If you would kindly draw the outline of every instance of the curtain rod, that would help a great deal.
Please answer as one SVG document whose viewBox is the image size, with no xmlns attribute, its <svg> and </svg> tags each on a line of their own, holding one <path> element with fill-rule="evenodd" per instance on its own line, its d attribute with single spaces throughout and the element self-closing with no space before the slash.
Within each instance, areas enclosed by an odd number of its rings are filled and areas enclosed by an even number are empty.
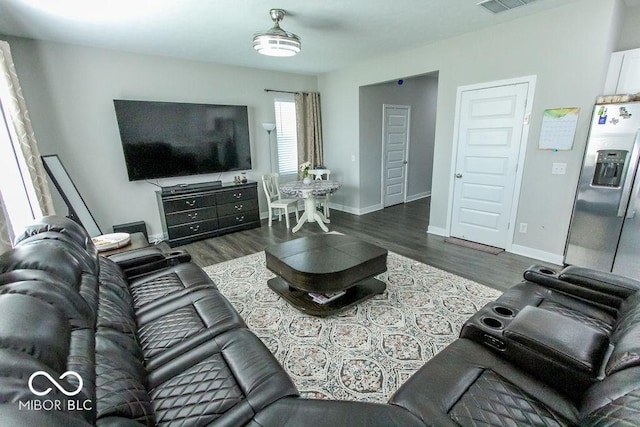
<svg viewBox="0 0 640 427">
<path fill-rule="evenodd" d="M 295 94 L 299 92 L 287 91 L 278 90 L 270 89 L 266 89 L 265 87 L 264 91 L 267 92 L 273 92 L 282 93 Z"/>
</svg>

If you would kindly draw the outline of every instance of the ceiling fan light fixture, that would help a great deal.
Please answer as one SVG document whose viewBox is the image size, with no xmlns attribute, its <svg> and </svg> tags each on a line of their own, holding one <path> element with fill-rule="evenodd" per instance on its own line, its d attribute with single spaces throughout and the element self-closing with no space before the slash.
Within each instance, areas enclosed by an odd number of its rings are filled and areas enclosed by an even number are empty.
<svg viewBox="0 0 640 427">
<path fill-rule="evenodd" d="M 300 38 L 296 35 L 283 30 L 279 24 L 286 14 L 285 10 L 279 9 L 270 9 L 270 15 L 275 25 L 267 31 L 254 34 L 253 41 L 253 48 L 261 54 L 269 56 L 284 57 L 292 56 L 301 51 L 301 43 Z"/>
</svg>

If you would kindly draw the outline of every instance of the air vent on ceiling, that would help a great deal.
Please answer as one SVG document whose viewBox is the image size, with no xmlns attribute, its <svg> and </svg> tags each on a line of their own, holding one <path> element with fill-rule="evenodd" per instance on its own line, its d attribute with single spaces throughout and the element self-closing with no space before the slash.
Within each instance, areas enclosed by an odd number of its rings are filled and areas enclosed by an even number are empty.
<svg viewBox="0 0 640 427">
<path fill-rule="evenodd" d="M 494 13 L 498 13 L 502 12 L 522 6 L 529 3 L 533 2 L 535 0 L 485 0 L 477 4 Z"/>
</svg>

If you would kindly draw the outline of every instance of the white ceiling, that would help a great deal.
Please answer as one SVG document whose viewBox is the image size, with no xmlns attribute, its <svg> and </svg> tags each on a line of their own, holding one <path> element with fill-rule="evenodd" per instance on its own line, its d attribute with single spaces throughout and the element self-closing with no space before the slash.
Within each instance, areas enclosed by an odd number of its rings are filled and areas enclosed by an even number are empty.
<svg viewBox="0 0 640 427">
<path fill-rule="evenodd" d="M 495 15 L 476 5 L 479 0 L 282 0 L 269 2 L 255 0 L 0 0 L 0 34 L 146 54 L 174 57 L 217 63 L 310 74 L 318 74 L 341 68 L 355 62 L 436 41 L 563 5 L 573 0 L 537 0 L 528 5 Z M 281 27 L 302 37 L 302 53 L 290 58 L 273 58 L 260 55 L 252 51 L 252 33 L 269 29 L 273 25 L 268 13 L 270 8 L 281 8 L 288 11 Z M 640 0 L 624 0 L 629 5 L 639 4 Z"/>
</svg>

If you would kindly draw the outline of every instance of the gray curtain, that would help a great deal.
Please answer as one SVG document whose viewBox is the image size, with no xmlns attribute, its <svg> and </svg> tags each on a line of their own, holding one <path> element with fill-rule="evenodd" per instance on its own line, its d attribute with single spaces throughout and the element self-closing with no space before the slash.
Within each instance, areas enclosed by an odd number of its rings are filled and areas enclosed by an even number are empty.
<svg viewBox="0 0 640 427">
<path fill-rule="evenodd" d="M 45 169 L 42 162 L 32 126 L 18 79 L 8 43 L 0 40 L 0 85 L 3 89 L 0 93 L 2 97 L 2 106 L 10 134 L 20 148 L 18 155 L 22 155 L 27 166 L 27 176 L 23 176 L 24 180 L 30 180 L 33 184 L 38 205 L 43 215 L 50 215 L 55 213 Z M 4 242 L 7 238 L 9 227 L 9 219 L 4 209 L 0 205 L 0 240 Z"/>
<path fill-rule="evenodd" d="M 323 150 L 322 127 L 320 108 L 320 95 L 315 91 L 310 93 L 296 93 L 295 98 L 297 129 L 298 151 L 298 165 L 308 160 L 313 168 L 317 165 L 323 165 Z"/>
</svg>

